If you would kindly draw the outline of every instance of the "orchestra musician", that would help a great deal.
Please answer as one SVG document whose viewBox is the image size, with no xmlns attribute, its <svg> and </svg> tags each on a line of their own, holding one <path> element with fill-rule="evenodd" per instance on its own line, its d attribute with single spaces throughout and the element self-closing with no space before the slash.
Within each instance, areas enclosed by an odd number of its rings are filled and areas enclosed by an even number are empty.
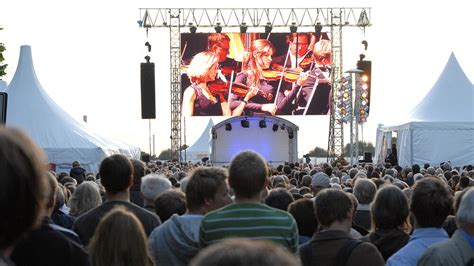
<svg viewBox="0 0 474 266">
<path fill-rule="evenodd" d="M 331 81 L 330 83 L 331 75 L 331 41 L 325 38 L 320 38 L 315 45 L 311 55 L 309 71 L 305 73 L 301 74 L 300 80 L 303 80 L 303 84 L 295 100 L 296 106 L 293 114 L 298 115 L 304 114 L 319 115 L 323 115 L 328 114 L 331 106 Z"/>
<path fill-rule="evenodd" d="M 184 91 L 182 105 L 182 112 L 183 116 L 211 116 L 234 115 L 240 115 L 245 107 L 245 103 L 237 104 L 233 109 L 229 109 L 228 102 L 224 93 L 217 94 L 212 92 L 209 85 L 214 81 L 215 81 L 218 70 L 218 56 L 215 54 L 207 51 L 196 54 L 191 61 L 187 70 L 187 74 L 191 83 Z M 244 99 L 250 100 L 257 93 L 257 89 L 250 89 Z"/>
<path fill-rule="evenodd" d="M 306 58 L 311 56 L 311 51 L 314 45 L 314 36 L 309 33 L 291 33 L 286 36 L 286 42 L 289 47 L 289 54 L 285 54 L 274 58 L 273 63 L 279 65 L 292 68 L 297 68 L 302 61 Z"/>
<path fill-rule="evenodd" d="M 208 36 L 208 51 L 217 55 L 219 64 L 218 69 L 219 69 L 218 74 L 218 78 L 225 82 L 231 78 L 231 71 L 239 72 L 241 68 L 241 64 L 233 59 L 228 57 L 230 49 L 230 39 L 228 35 L 223 33 L 213 33 Z"/>
<path fill-rule="evenodd" d="M 274 53 L 275 49 L 271 42 L 265 39 L 258 39 L 253 41 L 245 55 L 242 64 L 242 71 L 236 77 L 235 82 L 246 84 L 246 85 L 264 92 L 265 95 L 269 95 L 272 97 L 264 97 L 259 94 L 253 97 L 249 102 L 232 96 L 231 107 L 241 103 L 242 101 L 245 102 L 245 113 L 248 115 L 275 115 L 279 109 L 284 109 L 286 104 L 291 102 L 291 97 L 295 97 L 295 93 L 286 96 L 277 88 L 282 85 L 276 80 L 269 80 L 264 77 L 265 70 L 269 69 L 272 63 L 272 56 Z M 274 99 L 276 95 L 277 100 Z"/>
</svg>

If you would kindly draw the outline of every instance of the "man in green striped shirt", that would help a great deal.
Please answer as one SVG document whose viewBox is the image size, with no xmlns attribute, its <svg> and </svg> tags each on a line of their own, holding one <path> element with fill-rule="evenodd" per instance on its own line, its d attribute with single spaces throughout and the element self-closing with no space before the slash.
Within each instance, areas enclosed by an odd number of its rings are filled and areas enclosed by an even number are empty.
<svg viewBox="0 0 474 266">
<path fill-rule="evenodd" d="M 291 251 L 296 254 L 298 245 L 298 234 L 297 225 L 292 216 L 288 213 L 268 206 L 260 203 L 262 192 L 268 184 L 268 171 L 265 160 L 257 153 L 253 151 L 243 151 L 236 155 L 232 160 L 229 167 L 229 186 L 234 189 L 235 197 L 234 203 L 222 208 L 207 214 L 202 221 L 199 234 L 199 242 L 201 249 L 207 246 L 229 237 L 240 237 L 257 240 L 267 240 L 275 242 L 282 245 Z"/>
</svg>

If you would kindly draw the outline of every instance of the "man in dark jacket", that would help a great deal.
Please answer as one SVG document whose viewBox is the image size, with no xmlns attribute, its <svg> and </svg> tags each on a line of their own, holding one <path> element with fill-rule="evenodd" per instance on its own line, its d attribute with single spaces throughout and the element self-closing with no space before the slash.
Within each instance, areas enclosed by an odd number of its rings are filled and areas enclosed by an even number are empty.
<svg viewBox="0 0 474 266">
<path fill-rule="evenodd" d="M 85 175 L 86 170 L 85 169 L 81 167 L 81 165 L 79 161 L 74 161 L 72 164 L 73 168 L 70 170 L 70 174 L 69 175 L 76 180 L 78 185 L 82 183 L 84 180 L 86 176 Z"/>
<path fill-rule="evenodd" d="M 320 192 L 315 199 L 315 210 L 317 218 L 322 230 L 314 235 L 311 241 L 301 246 L 300 251 L 300 257 L 303 265 L 376 265 L 384 265 L 384 260 L 376 247 L 372 244 L 353 239 L 349 234 L 352 223 L 353 207 L 351 200 L 344 192 L 333 189 L 327 189 Z"/>
<path fill-rule="evenodd" d="M 104 159 L 101 163 L 99 172 L 101 177 L 101 182 L 105 189 L 105 193 L 106 201 L 101 205 L 85 213 L 78 217 L 73 226 L 73 230 L 77 233 L 85 246 L 87 245 L 94 234 L 95 230 L 101 219 L 108 211 L 117 206 L 122 206 L 135 214 L 142 224 L 145 232 L 148 237 L 154 228 L 161 224 L 159 217 L 155 214 L 148 211 L 130 202 L 130 188 L 133 183 L 133 167 L 129 159 L 122 155 L 116 154 Z"/>
</svg>

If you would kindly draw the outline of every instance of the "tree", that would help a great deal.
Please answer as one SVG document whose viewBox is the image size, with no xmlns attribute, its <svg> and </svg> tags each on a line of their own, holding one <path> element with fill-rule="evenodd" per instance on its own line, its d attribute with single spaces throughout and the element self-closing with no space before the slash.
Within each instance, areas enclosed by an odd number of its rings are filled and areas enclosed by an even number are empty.
<svg viewBox="0 0 474 266">
<path fill-rule="evenodd" d="M 318 147 L 316 147 L 308 153 L 310 157 L 327 157 L 328 155 L 327 149 L 326 151 L 325 149 Z"/>
<path fill-rule="evenodd" d="M 161 152 L 158 157 L 159 160 L 170 160 L 171 158 L 171 149 L 167 149 L 162 151 Z"/>
<path fill-rule="evenodd" d="M 371 142 L 363 142 L 359 141 L 359 156 L 363 156 L 364 154 L 364 152 L 369 152 L 373 154 L 374 154 L 375 150 L 375 148 Z M 345 145 L 344 152 L 345 156 L 350 156 L 350 143 L 349 143 Z"/>
<path fill-rule="evenodd" d="M 168 149 L 161 151 L 162 152 L 158 155 L 158 159 L 161 160 L 170 160 L 171 158 L 171 150 L 169 147 Z M 181 146 L 180 150 L 184 152 L 184 150 L 188 148 L 189 146 L 185 144 Z"/>
<path fill-rule="evenodd" d="M 3 53 L 6 49 L 3 43 L 0 43 L 0 79 L 1 81 L 1 77 L 6 75 L 6 73 L 5 71 L 8 64 L 2 64 L 2 63 L 5 59 L 3 55 Z M 0 25 L 0 30 L 4 30 L 3 29 Z"/>
</svg>

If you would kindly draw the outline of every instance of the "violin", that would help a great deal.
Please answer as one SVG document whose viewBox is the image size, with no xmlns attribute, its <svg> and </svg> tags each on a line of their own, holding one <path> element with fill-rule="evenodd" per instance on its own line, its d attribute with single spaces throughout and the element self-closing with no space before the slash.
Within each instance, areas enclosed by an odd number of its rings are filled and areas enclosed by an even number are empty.
<svg viewBox="0 0 474 266">
<path fill-rule="evenodd" d="M 296 82 L 302 72 L 302 70 L 298 68 L 284 68 L 281 66 L 276 65 L 277 68 L 282 68 L 278 70 L 276 70 L 270 69 L 262 71 L 262 75 L 264 79 L 269 80 L 279 80 L 282 76 L 283 74 L 283 78 L 285 81 L 292 82 Z M 313 73 L 307 72 L 309 77 L 311 77 L 317 79 L 324 79 L 324 76 L 322 76 L 321 71 L 318 69 L 314 71 L 316 71 L 316 75 L 312 74 Z"/>
<path fill-rule="evenodd" d="M 246 96 L 246 95 L 251 88 L 250 87 L 245 85 L 245 84 L 234 82 L 224 82 L 220 80 L 214 80 L 216 81 L 208 82 L 207 85 L 209 89 L 210 89 L 211 93 L 218 94 L 224 94 L 229 92 L 229 87 L 231 87 L 231 92 L 236 95 L 239 96 Z M 274 96 L 270 93 L 267 93 L 261 90 L 258 90 L 257 94 L 267 99 L 267 100 L 271 100 Z"/>
<path fill-rule="evenodd" d="M 283 79 L 288 82 L 295 82 L 299 77 L 302 71 L 301 69 L 295 68 L 285 68 L 282 66 L 277 64 L 273 64 L 271 69 L 263 70 L 262 73 L 263 78 L 267 80 L 280 80 L 283 74 Z"/>
</svg>

